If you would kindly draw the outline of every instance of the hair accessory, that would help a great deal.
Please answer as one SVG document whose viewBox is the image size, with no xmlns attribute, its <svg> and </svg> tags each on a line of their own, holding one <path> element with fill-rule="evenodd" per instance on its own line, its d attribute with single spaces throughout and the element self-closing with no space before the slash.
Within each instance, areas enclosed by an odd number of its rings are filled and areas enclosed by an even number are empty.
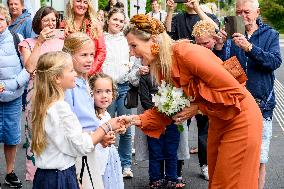
<svg viewBox="0 0 284 189">
<path fill-rule="evenodd" d="M 157 43 L 155 43 L 151 45 L 150 50 L 151 48 L 151 53 L 156 56 L 157 55 L 158 55 L 160 47 L 159 46 Z"/>
<path fill-rule="evenodd" d="M 142 14 L 138 14 L 133 16 L 130 21 L 131 24 L 135 25 L 136 28 L 145 32 L 153 35 L 157 35 L 163 33 L 165 30 L 165 28 L 163 24 L 158 20 L 147 15 Z"/>
</svg>

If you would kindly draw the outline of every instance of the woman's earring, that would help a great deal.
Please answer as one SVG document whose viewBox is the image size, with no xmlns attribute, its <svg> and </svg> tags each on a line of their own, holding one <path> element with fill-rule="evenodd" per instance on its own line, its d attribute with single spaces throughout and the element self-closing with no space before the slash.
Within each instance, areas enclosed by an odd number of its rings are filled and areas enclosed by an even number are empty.
<svg viewBox="0 0 284 189">
<path fill-rule="evenodd" d="M 157 43 L 155 43 L 151 45 L 151 53 L 156 56 L 157 55 L 158 55 L 160 47 L 159 46 Z"/>
</svg>

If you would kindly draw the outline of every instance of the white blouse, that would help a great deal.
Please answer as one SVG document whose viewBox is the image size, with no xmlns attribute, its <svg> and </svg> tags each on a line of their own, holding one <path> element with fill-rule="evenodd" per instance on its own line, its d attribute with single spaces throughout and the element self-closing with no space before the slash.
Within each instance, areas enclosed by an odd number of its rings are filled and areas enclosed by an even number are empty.
<svg viewBox="0 0 284 189">
<path fill-rule="evenodd" d="M 126 39 L 123 34 L 123 33 L 119 32 L 121 33 L 115 34 L 104 33 L 105 40 L 107 53 L 106 56 L 105 62 L 103 63 L 102 68 L 103 72 L 109 75 L 113 78 L 116 83 L 122 84 L 128 81 L 129 80 L 128 75 L 133 65 L 133 64 L 129 59 L 129 52 L 130 52 L 128 44 Z"/>
<path fill-rule="evenodd" d="M 68 103 L 62 100 L 63 101 L 58 101 L 48 108 L 46 117 L 45 119 L 44 128 L 47 140 L 47 145 L 45 149 L 39 156 L 35 155 L 35 160 L 37 168 L 46 169 L 55 169 L 64 170 L 74 165 L 77 157 L 79 156 L 83 156 L 92 151 L 94 147 L 91 136 L 87 133 L 82 133 L 82 128 L 76 116 L 72 111 Z"/>
</svg>

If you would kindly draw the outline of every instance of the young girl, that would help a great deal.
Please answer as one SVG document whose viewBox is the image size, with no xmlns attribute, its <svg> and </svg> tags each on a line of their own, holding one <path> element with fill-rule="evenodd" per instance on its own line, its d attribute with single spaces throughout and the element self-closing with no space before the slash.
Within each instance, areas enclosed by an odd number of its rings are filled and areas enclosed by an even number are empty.
<svg viewBox="0 0 284 189">
<path fill-rule="evenodd" d="M 88 133 L 82 132 L 82 128 L 77 118 L 71 110 L 69 105 L 64 100 L 64 92 L 68 89 L 75 87 L 75 78 L 76 74 L 73 68 L 72 57 L 66 53 L 57 51 L 44 54 L 40 57 L 36 69 L 37 73 L 35 77 L 33 101 L 32 114 L 32 149 L 35 155 L 37 169 L 33 184 L 33 189 L 42 189 L 46 188 L 59 189 L 79 189 L 76 176 L 75 165 L 76 157 L 85 155 L 93 150 L 94 146 L 112 129 L 114 130 L 122 127 L 122 121 L 116 117 L 107 123 L 103 124 L 94 132 Z"/>
<path fill-rule="evenodd" d="M 105 148 L 101 145 L 99 143 L 96 147 L 96 160 L 100 162 L 101 166 L 100 173 L 102 175 L 104 184 L 104 189 L 123 189 L 124 187 L 122 172 L 121 164 L 119 156 L 116 147 L 113 145 Z M 112 78 L 104 73 L 98 73 L 91 77 L 90 81 L 90 85 L 93 92 L 94 101 L 95 105 L 96 116 L 99 122 L 102 123 L 106 122 L 111 119 L 110 115 L 107 111 L 107 107 L 112 103 L 113 99 L 115 99 L 117 91 Z M 124 132 L 121 129 L 120 132 Z"/>
<path fill-rule="evenodd" d="M 88 73 L 93 63 L 94 44 L 90 37 L 86 34 L 81 32 L 71 33 L 66 39 L 65 38 L 63 51 L 70 53 L 72 57 L 74 69 L 77 74 L 75 81 L 76 85 L 73 89 L 67 90 L 65 94 L 65 100 L 70 106 L 72 110 L 78 118 L 82 126 L 83 131 L 91 132 L 96 130 L 100 124 L 100 121 L 96 117 L 94 106 L 94 100 L 91 95 L 91 91 L 88 82 Z M 79 158 L 76 164 L 77 173 L 84 189 L 93 188 L 93 187 L 97 189 L 103 188 L 103 182 L 102 178 L 99 173 L 101 163 L 95 163 L 95 151 L 90 152 L 92 153 L 88 153 L 87 157 Z M 115 139 L 115 136 L 113 132 L 111 132 L 100 142 L 104 143 L 110 143 L 107 141 L 111 141 Z"/>
<path fill-rule="evenodd" d="M 124 104 L 124 100 L 126 96 L 129 89 L 129 83 L 131 83 L 130 74 L 133 64 L 130 60 L 129 55 L 129 49 L 126 38 L 123 35 L 122 30 L 125 24 L 125 15 L 122 9 L 113 8 L 108 14 L 106 25 L 105 25 L 107 30 L 104 34 L 106 45 L 107 52 L 106 59 L 102 67 L 103 73 L 105 73 L 112 77 L 117 84 L 118 92 L 118 96 L 108 108 L 108 111 L 112 117 L 131 114 L 131 109 L 127 109 Z M 119 136 L 119 143 L 118 150 L 120 157 L 123 170 L 123 176 L 127 178 L 132 178 L 133 174 L 131 169 L 132 161 L 132 137 L 131 128 L 128 128 L 125 134 Z"/>
</svg>

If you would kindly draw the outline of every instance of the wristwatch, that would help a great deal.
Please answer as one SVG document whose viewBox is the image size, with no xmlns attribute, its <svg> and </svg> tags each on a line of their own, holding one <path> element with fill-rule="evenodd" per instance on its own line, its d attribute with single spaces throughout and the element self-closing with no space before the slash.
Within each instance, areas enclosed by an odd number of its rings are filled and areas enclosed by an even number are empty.
<svg viewBox="0 0 284 189">
<path fill-rule="evenodd" d="M 247 46 L 246 51 L 246 52 L 250 52 L 251 51 L 253 46 L 252 45 L 251 43 Z"/>
</svg>

